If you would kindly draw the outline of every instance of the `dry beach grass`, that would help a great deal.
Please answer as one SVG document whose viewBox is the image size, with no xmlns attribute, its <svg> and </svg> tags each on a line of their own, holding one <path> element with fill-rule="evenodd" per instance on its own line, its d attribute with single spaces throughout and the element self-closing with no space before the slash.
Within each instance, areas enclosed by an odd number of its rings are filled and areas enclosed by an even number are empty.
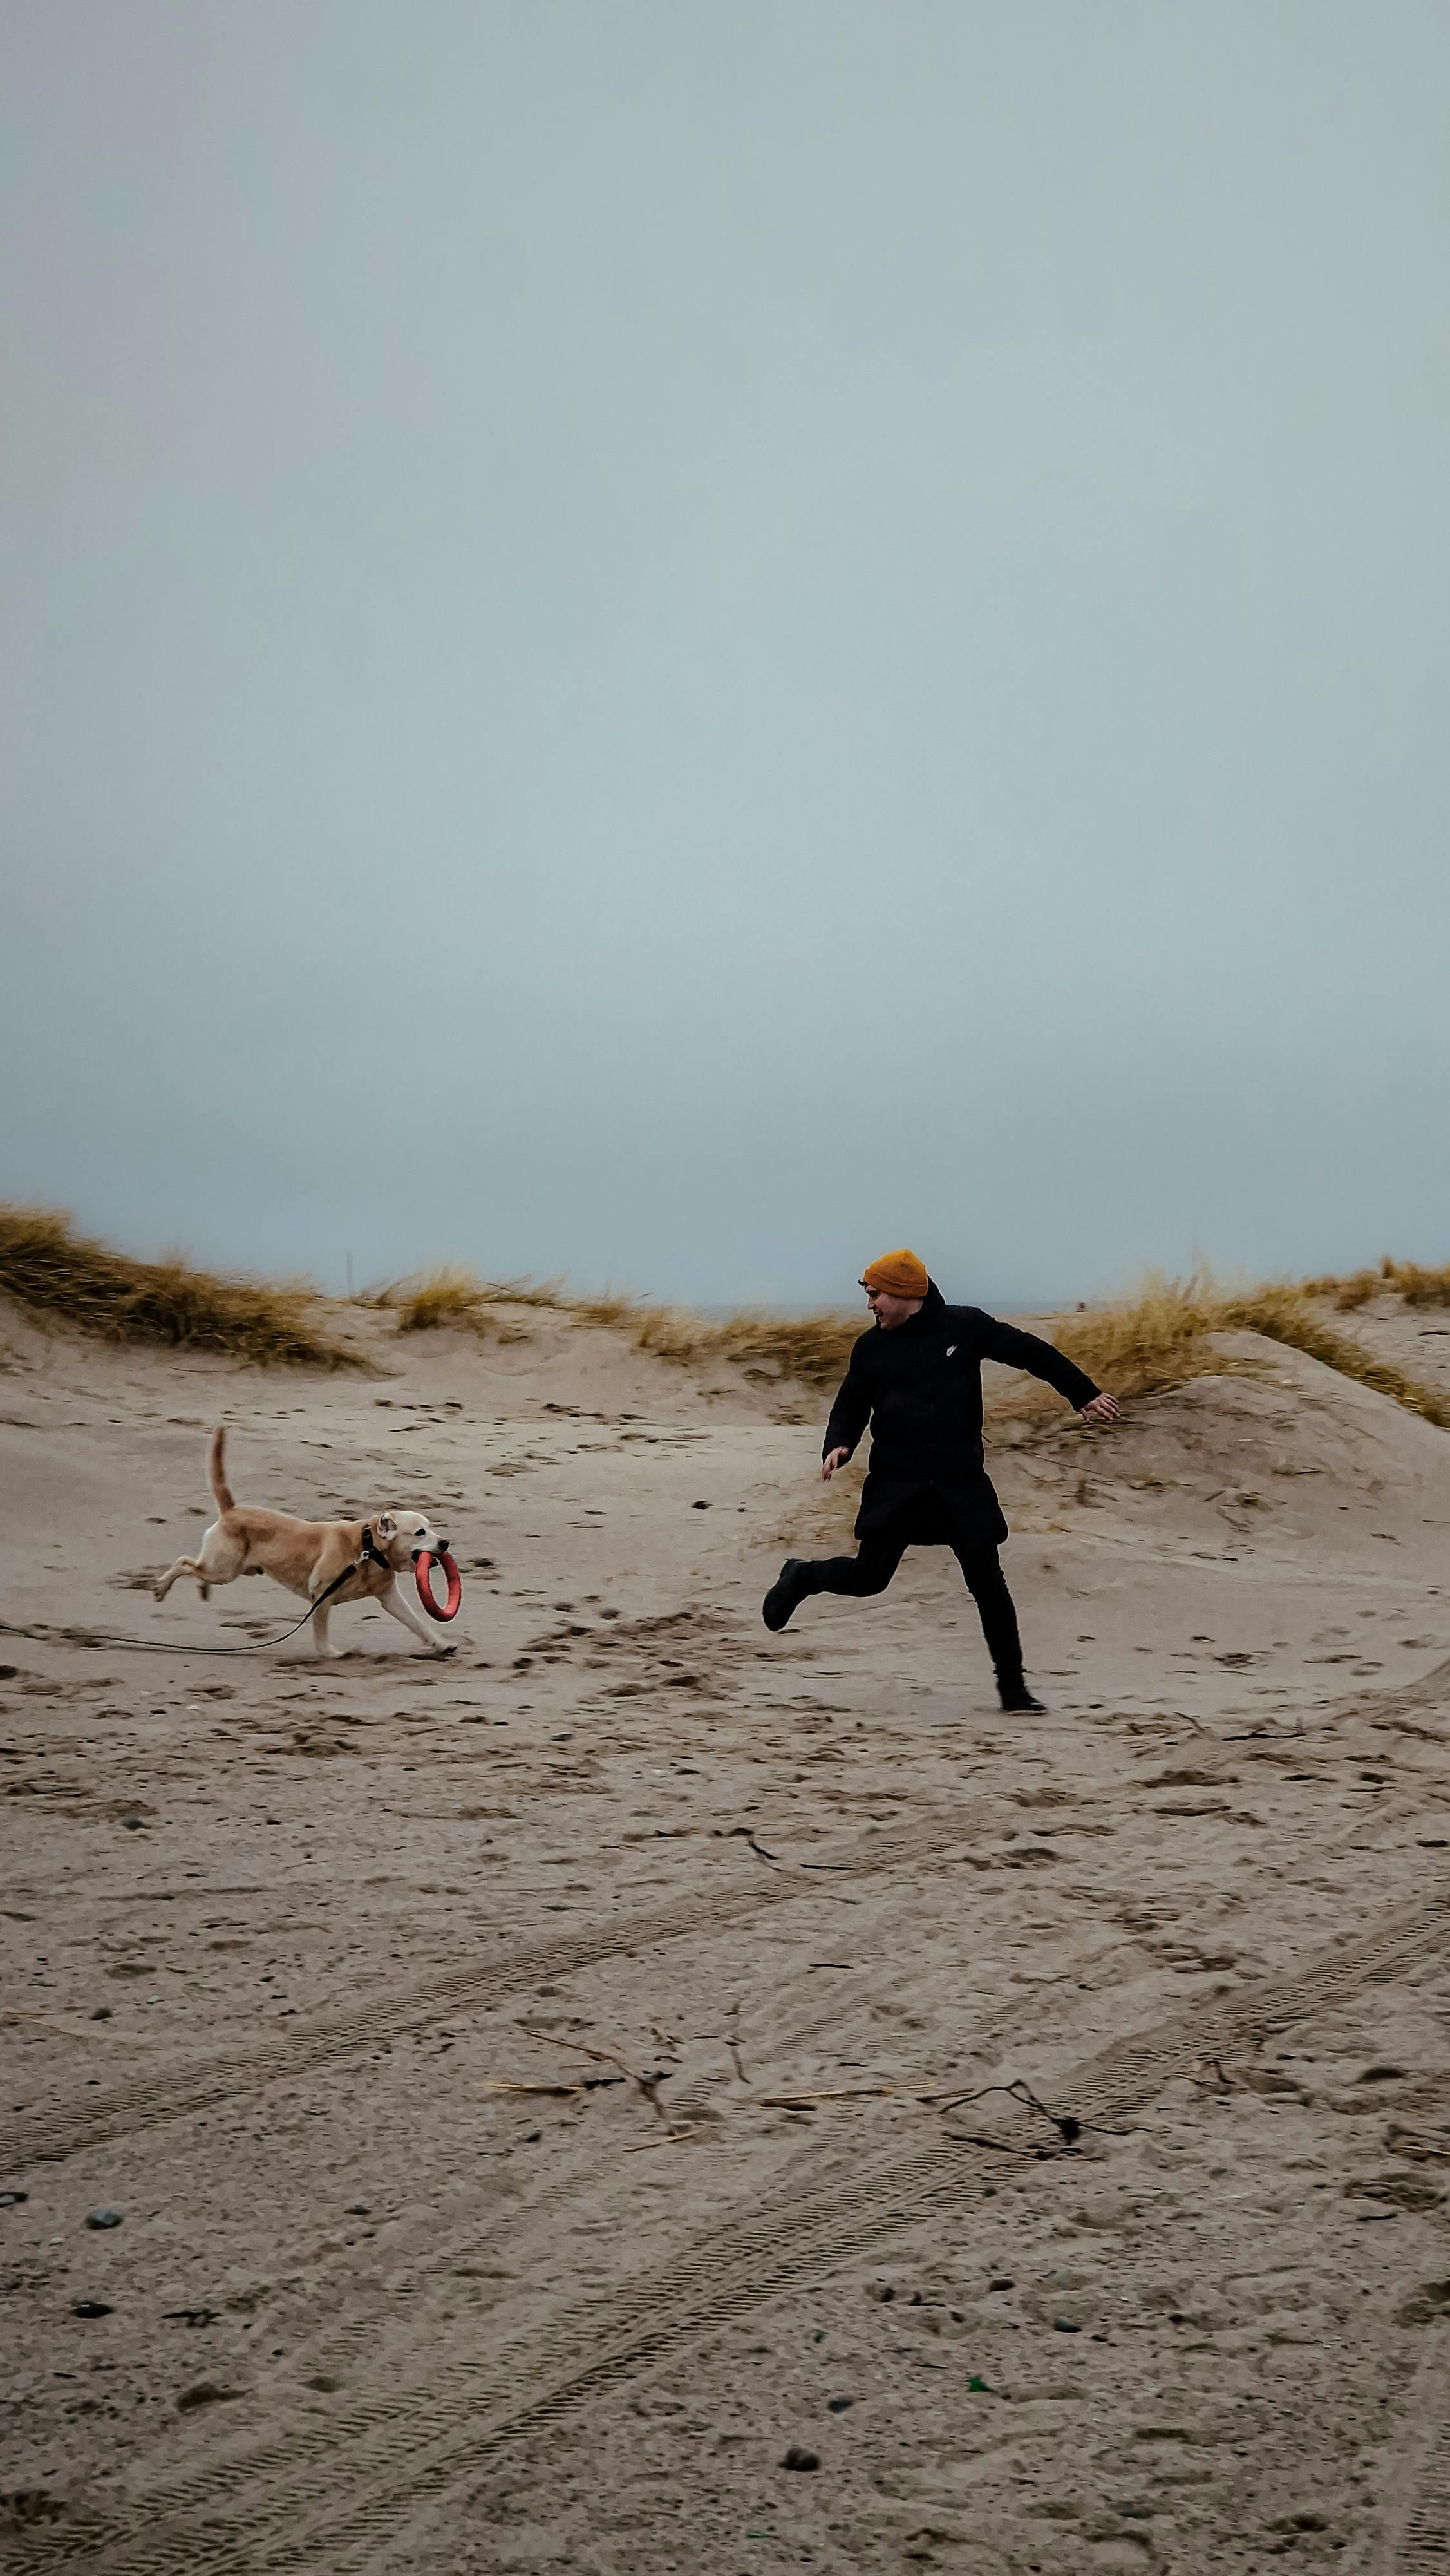
<svg viewBox="0 0 1450 2576">
<path fill-rule="evenodd" d="M 209 1350 L 247 1365 L 358 1366 L 365 1355 L 345 1330 L 352 1313 L 373 1311 L 404 1336 L 450 1329 L 505 1343 L 527 1338 L 532 1317 L 627 1332 L 635 1348 L 674 1367 L 701 1372 L 735 1368 L 747 1377 L 824 1391 L 837 1382 L 862 1323 L 860 1315 L 825 1311 L 798 1318 L 746 1310 L 720 1320 L 620 1293 L 574 1294 L 560 1280 L 489 1280 L 465 1265 L 447 1265 L 374 1289 L 355 1301 L 328 1299 L 306 1281 L 274 1282 L 207 1272 L 178 1255 L 147 1263 L 82 1236 L 58 1211 L 0 1206 L 0 1290 L 41 1322 L 104 1338 Z M 1442 1394 L 1334 1327 L 1326 1310 L 1354 1311 L 1387 1296 L 1413 1308 L 1450 1303 L 1450 1271 L 1387 1260 L 1377 1269 L 1339 1278 L 1225 1287 L 1203 1269 L 1181 1280 L 1151 1274 L 1124 1295 L 1047 1322 L 1052 1338 L 1091 1375 L 1124 1396 L 1163 1393 L 1205 1375 L 1241 1372 L 1255 1363 L 1223 1349 L 1221 1336 L 1247 1332 L 1293 1347 L 1446 1428 L 1450 1411 Z M 1015 1410 L 1040 1410 L 1040 1392 L 1024 1388 L 1011 1400 Z"/>
<path fill-rule="evenodd" d="M 328 1325 L 322 1300 L 307 1281 L 273 1282 L 200 1270 L 179 1254 L 154 1261 L 137 1260 L 79 1233 L 67 1215 L 44 1209 L 0 1204 L 0 1292 L 43 1326 L 63 1328 L 117 1343 L 156 1344 L 220 1354 L 245 1365 L 294 1365 L 328 1369 L 357 1365 L 357 1356 Z"/>
<path fill-rule="evenodd" d="M 1202 1270 L 1183 1282 L 1154 1277 L 1126 1296 L 1061 1319 L 1051 1327 L 1052 1338 L 1096 1380 L 1125 1396 L 1162 1393 L 1206 1374 L 1240 1373 L 1257 1363 L 1224 1350 L 1219 1337 L 1247 1332 L 1301 1351 L 1326 1366 L 1386 1396 L 1442 1428 L 1450 1427 L 1450 1405 L 1440 1392 L 1332 1326 L 1324 1311 L 1326 1283 L 1271 1282 L 1237 1288 L 1221 1286 Z"/>
<path fill-rule="evenodd" d="M 1450 1265 L 1430 1266 L 1396 1261 L 1386 1256 L 1376 1268 L 1365 1268 L 1348 1275 L 1317 1278 L 1304 1283 L 1310 1295 L 1323 1296 L 1342 1310 L 1355 1309 L 1388 1292 L 1402 1298 L 1410 1307 L 1437 1307 L 1450 1305 Z"/>
<path fill-rule="evenodd" d="M 400 1333 L 452 1328 L 474 1332 L 481 1338 L 519 1338 L 522 1330 L 514 1310 L 559 1314 L 581 1324 L 613 1324 L 625 1320 L 635 1312 L 635 1301 L 626 1296 L 605 1294 L 592 1298 L 567 1295 L 562 1281 L 522 1279 L 491 1281 L 466 1265 L 447 1264 L 370 1291 L 365 1301 L 380 1311 L 394 1313 Z"/>
</svg>

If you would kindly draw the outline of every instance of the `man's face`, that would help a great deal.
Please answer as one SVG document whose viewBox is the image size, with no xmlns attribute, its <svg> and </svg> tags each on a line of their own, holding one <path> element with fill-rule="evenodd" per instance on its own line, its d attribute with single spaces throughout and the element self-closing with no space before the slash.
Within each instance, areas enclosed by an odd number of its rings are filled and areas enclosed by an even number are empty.
<svg viewBox="0 0 1450 2576">
<path fill-rule="evenodd" d="M 888 1332 L 895 1329 L 920 1311 L 923 1300 L 902 1298 L 884 1290 L 868 1289 L 866 1293 L 868 1306 L 875 1320 L 882 1329 Z"/>
</svg>

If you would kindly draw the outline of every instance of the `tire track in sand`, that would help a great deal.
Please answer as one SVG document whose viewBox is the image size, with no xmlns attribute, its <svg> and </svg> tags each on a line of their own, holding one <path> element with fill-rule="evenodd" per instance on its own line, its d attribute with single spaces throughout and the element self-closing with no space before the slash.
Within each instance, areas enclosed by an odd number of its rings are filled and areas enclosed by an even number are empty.
<svg viewBox="0 0 1450 2576">
<path fill-rule="evenodd" d="M 375 2044 L 428 2027 L 465 2007 L 487 2009 L 532 1985 L 652 1945 L 749 1918 L 811 1890 L 811 1880 L 861 1879 L 979 1843 L 992 1828 L 992 1814 L 978 1805 L 967 1820 L 933 1819 L 905 1835 L 863 1838 L 836 1858 L 829 1853 L 770 1882 L 753 1879 L 726 1890 L 515 1950 L 496 1962 L 454 1969 L 410 1989 L 309 2021 L 296 2031 L 244 2049 L 205 2056 L 89 2098 L 0 2121 L 0 2162 L 17 2172 L 32 2161 L 57 2161 L 95 2145 L 362 2054 Z M 1450 1694 L 1449 1658 L 1416 1681 L 1386 1691 L 1353 1694 L 1324 1713 L 1330 1722 L 1441 1704 Z M 1238 1749 L 1234 1740 L 1217 1738 L 1193 1748 L 1209 1767 L 1231 1767 Z"/>
<path fill-rule="evenodd" d="M 1002 2171 L 1002 2155 L 950 2138 L 850 2165 L 818 2186 L 754 2202 L 748 2215 L 723 2221 L 666 2264 L 583 2301 L 494 2359 L 448 2363 L 426 2380 L 354 2405 L 238 2455 L 217 2457 L 140 2497 L 130 2517 L 29 2544 L 16 2567 L 38 2571 L 83 2561 L 110 2576 L 243 2576 L 310 2567 L 338 2576 L 357 2555 L 373 2555 L 404 2518 L 483 2469 L 506 2446 L 637 2374 L 680 2345 L 729 2323 L 791 2287 L 813 2281 L 930 2212 L 960 2204 Z M 1096 2052 L 1051 2087 L 1058 2108 L 1106 2125 L 1147 2106 L 1175 2076 L 1326 2010 L 1450 1947 L 1450 1884 L 1430 1899 L 1387 1915 L 1372 1933 L 1322 1953 L 1302 1967 L 1194 2006 Z M 1024 2111 L 1001 2123 L 1002 2138 L 1026 2163 L 1040 2150 L 1041 2127 Z M 1408 2571 L 1444 2562 L 1424 2555 L 1396 2562 Z"/>
<path fill-rule="evenodd" d="M 1385 2505 L 1373 2535 L 1349 2563 L 1353 2576 L 1438 2576 L 1450 2566 L 1450 2380 L 1450 2332 L 1443 2327 L 1433 2332 L 1402 2412 L 1400 2431 L 1381 2482 Z"/>
<path fill-rule="evenodd" d="M 936 1819 L 907 1834 L 864 1837 L 837 1858 L 828 1856 L 768 1878 L 758 1875 L 712 1895 L 704 1894 L 510 1951 L 495 1961 L 452 1969 L 413 1987 L 312 2020 L 290 2033 L 242 2049 L 206 2055 L 97 2095 L 0 2121 L 0 2165 L 16 2172 L 34 2161 L 58 2161 L 87 2148 L 357 2056 L 379 2043 L 426 2028 L 466 2008 L 486 2009 L 534 1986 L 617 1956 L 737 1922 L 831 1886 L 938 1858 L 983 1838 L 984 1814 L 979 1806 L 970 1818 Z"/>
</svg>

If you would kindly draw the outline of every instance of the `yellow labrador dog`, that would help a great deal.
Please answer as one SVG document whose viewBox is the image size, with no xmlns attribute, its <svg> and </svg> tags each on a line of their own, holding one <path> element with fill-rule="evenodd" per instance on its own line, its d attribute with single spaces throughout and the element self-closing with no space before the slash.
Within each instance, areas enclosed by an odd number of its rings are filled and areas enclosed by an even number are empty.
<svg viewBox="0 0 1450 2576">
<path fill-rule="evenodd" d="M 196 1578 L 205 1601 L 213 1585 L 226 1584 L 245 1574 L 264 1572 L 301 1597 L 315 1600 L 351 1565 L 358 1569 L 315 1614 L 311 1622 L 315 1647 L 324 1656 L 342 1651 L 328 1644 L 330 1610 L 338 1603 L 373 1599 L 435 1653 L 450 1653 L 453 1647 L 431 1634 L 422 1617 L 398 1592 L 396 1576 L 410 1574 L 419 1554 L 446 1550 L 448 1542 L 434 1533 L 425 1515 L 414 1511 L 385 1509 L 366 1522 L 313 1522 L 270 1509 L 237 1504 L 225 1479 L 225 1426 L 215 1428 L 209 1448 L 209 1477 L 219 1516 L 205 1533 L 197 1557 L 180 1557 L 152 1587 L 160 1602 L 182 1574 Z"/>
</svg>

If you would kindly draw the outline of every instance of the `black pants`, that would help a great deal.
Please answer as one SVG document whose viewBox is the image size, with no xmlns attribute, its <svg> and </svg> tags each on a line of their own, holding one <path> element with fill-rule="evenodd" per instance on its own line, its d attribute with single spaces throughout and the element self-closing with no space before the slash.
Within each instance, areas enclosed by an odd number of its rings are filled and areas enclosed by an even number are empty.
<svg viewBox="0 0 1450 2576">
<path fill-rule="evenodd" d="M 1000 1686 L 1020 1682 L 1023 1670 L 1022 1650 L 1014 1605 L 999 1563 L 996 1545 L 967 1549 L 953 1543 L 953 1551 L 978 1608 L 985 1637 Z M 810 1592 L 826 1592 L 856 1597 L 870 1597 L 887 1589 L 913 1537 L 898 1528 L 889 1527 L 862 1540 L 857 1555 L 815 1561 L 806 1567 Z"/>
</svg>

